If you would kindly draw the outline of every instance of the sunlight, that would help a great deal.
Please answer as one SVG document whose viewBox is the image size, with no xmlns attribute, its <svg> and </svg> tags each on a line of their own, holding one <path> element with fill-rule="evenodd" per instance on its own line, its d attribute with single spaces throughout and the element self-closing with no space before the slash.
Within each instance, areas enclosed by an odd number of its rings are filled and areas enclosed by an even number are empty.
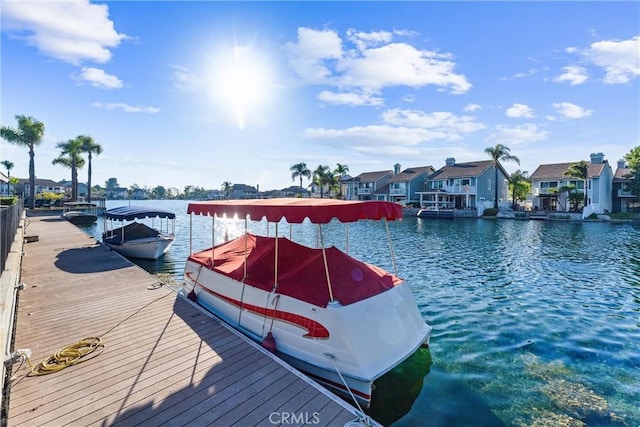
<svg viewBox="0 0 640 427">
<path fill-rule="evenodd" d="M 227 110 L 236 126 L 240 129 L 244 129 L 249 119 L 259 114 L 264 108 L 269 98 L 272 82 L 271 70 L 267 65 L 266 61 L 253 51 L 250 47 L 234 46 L 213 59 L 213 68 L 211 84 L 213 98 L 223 110 Z"/>
</svg>

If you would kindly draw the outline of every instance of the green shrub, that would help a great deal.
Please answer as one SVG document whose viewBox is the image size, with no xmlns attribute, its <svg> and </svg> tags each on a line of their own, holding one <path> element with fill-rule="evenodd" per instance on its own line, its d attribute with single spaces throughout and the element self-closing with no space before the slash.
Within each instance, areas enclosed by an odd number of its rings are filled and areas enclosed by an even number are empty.
<svg viewBox="0 0 640 427">
<path fill-rule="evenodd" d="M 595 213 L 591 213 L 593 214 L 589 215 L 587 219 L 598 219 L 598 215 Z"/>
<path fill-rule="evenodd" d="M 9 197 L 0 197 L 0 206 L 9 206 L 13 205 L 18 201 L 18 197 L 16 196 L 13 196 Z"/>
<path fill-rule="evenodd" d="M 496 216 L 498 212 L 498 209 L 496 208 L 488 208 L 483 211 L 483 216 Z"/>
</svg>

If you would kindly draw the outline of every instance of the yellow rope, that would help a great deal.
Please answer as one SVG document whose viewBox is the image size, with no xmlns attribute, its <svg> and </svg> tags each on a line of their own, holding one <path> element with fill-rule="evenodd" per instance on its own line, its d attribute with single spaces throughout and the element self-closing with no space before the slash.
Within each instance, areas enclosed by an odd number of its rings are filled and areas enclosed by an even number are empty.
<svg viewBox="0 0 640 427">
<path fill-rule="evenodd" d="M 60 371 L 65 368 L 85 361 L 100 354 L 104 350 L 105 346 L 102 342 L 100 337 L 87 337 L 74 344 L 67 346 L 35 365 L 27 357 L 27 361 L 31 369 L 30 375 L 44 375 Z M 100 350 L 99 353 L 93 354 L 96 350 Z"/>
</svg>

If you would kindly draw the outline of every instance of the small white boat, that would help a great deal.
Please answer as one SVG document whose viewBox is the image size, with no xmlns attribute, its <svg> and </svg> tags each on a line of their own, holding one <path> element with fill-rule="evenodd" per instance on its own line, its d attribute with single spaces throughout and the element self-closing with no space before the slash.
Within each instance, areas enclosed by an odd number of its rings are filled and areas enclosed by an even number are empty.
<svg viewBox="0 0 640 427">
<path fill-rule="evenodd" d="M 376 201 L 359 202 L 324 199 L 268 199 L 257 200 L 195 202 L 189 204 L 187 213 L 212 216 L 214 223 L 217 216 L 245 218 L 245 233 L 240 237 L 192 254 L 186 262 L 181 293 L 196 302 L 315 380 L 364 406 L 370 405 L 374 381 L 401 363 L 422 346 L 428 345 L 431 329 L 422 318 L 408 284 L 398 277 L 376 266 L 357 260 L 334 246 L 324 248 L 321 226 L 335 218 L 344 223 L 365 219 L 380 220 L 394 220 L 402 217 L 402 207 L 395 203 Z M 278 235 L 278 224 L 284 219 L 292 229 L 307 219 L 316 224 L 320 248 L 310 248 Z M 259 221 L 266 217 L 269 224 L 275 224 L 275 237 L 259 236 L 246 232 L 248 219 Z"/>
<path fill-rule="evenodd" d="M 92 203 L 82 202 L 67 202 L 63 204 L 63 212 L 62 217 L 74 224 L 80 226 L 89 226 L 94 224 L 97 220 L 97 205 Z"/>
<path fill-rule="evenodd" d="M 126 257 L 148 259 L 157 259 L 164 255 L 170 248 L 174 241 L 175 229 L 175 213 L 167 211 L 137 206 L 122 206 L 107 210 L 103 215 L 105 222 L 104 232 L 102 236 L 103 242 L 106 246 Z M 157 217 L 160 223 L 156 229 L 155 223 L 150 226 L 138 220 L 143 220 L 149 217 L 153 222 Z M 128 221 L 134 221 L 117 228 L 113 228 L 113 221 L 121 222 Z M 162 232 L 162 222 L 165 218 L 165 230 Z M 170 221 L 172 223 L 170 232 L 169 227 Z"/>
</svg>

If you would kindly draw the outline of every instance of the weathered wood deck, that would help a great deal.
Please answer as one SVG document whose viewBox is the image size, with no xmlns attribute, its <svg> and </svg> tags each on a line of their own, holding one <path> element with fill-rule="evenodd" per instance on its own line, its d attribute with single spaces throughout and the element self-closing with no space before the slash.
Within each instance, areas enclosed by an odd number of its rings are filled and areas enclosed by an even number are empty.
<svg viewBox="0 0 640 427">
<path fill-rule="evenodd" d="M 19 295 L 15 349 L 28 348 L 33 352 L 31 359 L 35 364 L 57 351 L 86 337 L 100 336 L 106 347 L 98 356 L 56 373 L 42 376 L 25 376 L 30 371 L 26 365 L 17 370 L 10 392 L 8 426 L 117 425 L 171 426 L 234 425 L 299 425 L 305 422 L 316 425 L 342 425 L 357 418 L 352 407 L 227 328 L 165 286 L 158 288 L 156 278 L 99 244 L 77 227 L 56 217 L 31 218 L 27 232 L 39 236 L 39 241 L 25 244 L 21 278 L 26 287 Z"/>
</svg>

